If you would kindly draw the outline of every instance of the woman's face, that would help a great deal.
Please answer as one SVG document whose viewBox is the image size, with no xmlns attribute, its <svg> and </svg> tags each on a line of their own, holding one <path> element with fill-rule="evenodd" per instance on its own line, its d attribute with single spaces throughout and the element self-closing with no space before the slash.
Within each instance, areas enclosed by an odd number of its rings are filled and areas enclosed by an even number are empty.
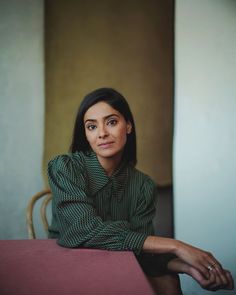
<svg viewBox="0 0 236 295">
<path fill-rule="evenodd" d="M 127 134 L 131 133 L 132 127 L 130 122 L 127 122 L 121 113 L 113 108 L 108 104 L 102 101 L 95 104 L 88 109 L 84 116 L 84 121 L 85 131 L 86 137 L 92 149 L 97 155 L 100 162 L 106 159 L 111 158 L 117 159 L 117 157 L 121 159 L 123 152 L 127 139 Z"/>
</svg>

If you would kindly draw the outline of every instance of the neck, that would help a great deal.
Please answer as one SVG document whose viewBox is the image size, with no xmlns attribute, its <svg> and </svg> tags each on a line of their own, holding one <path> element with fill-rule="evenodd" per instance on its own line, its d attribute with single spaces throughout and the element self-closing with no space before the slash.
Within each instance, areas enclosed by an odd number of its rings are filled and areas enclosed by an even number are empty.
<svg viewBox="0 0 236 295">
<path fill-rule="evenodd" d="M 108 176 L 111 176 L 116 169 L 117 169 L 120 164 L 122 157 L 122 153 L 121 155 L 117 155 L 116 157 L 107 158 L 99 157 L 98 155 L 98 159 L 101 165 L 105 171 Z"/>
</svg>

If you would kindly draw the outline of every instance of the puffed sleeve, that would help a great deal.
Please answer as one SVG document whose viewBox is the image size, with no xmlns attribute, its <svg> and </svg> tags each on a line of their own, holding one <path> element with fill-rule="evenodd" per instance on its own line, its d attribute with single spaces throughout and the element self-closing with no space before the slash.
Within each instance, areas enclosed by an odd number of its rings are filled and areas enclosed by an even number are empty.
<svg viewBox="0 0 236 295">
<path fill-rule="evenodd" d="M 112 250 L 131 250 L 138 254 L 142 250 L 143 244 L 148 234 L 146 234 L 132 230 L 130 224 L 125 221 L 104 221 L 97 214 L 93 199 L 89 194 L 86 183 L 86 176 L 82 164 L 74 160 L 72 155 L 62 155 L 49 162 L 48 171 L 49 184 L 51 188 L 53 196 L 53 207 L 57 218 L 57 222 L 59 233 L 58 243 L 62 246 L 67 247 L 77 247 L 96 248 Z"/>
<path fill-rule="evenodd" d="M 130 222 L 132 230 L 133 230 L 137 232 L 144 232 L 150 234 L 148 235 L 153 235 L 154 233 L 153 225 L 153 221 L 155 214 L 156 208 L 155 210 L 155 205 L 157 194 L 157 188 L 155 183 L 148 177 L 147 177 L 143 183 L 139 193 L 139 195 L 137 199 L 137 204 L 134 212 L 131 218 Z"/>
</svg>

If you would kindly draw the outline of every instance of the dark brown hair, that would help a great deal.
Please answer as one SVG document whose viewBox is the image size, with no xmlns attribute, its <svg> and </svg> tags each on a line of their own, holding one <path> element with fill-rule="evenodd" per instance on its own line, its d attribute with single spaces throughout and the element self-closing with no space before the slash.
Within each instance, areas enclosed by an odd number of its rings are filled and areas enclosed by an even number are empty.
<svg viewBox="0 0 236 295">
<path fill-rule="evenodd" d="M 124 159 L 131 165 L 135 166 L 137 162 L 136 141 L 136 136 L 135 125 L 132 113 L 128 104 L 124 96 L 117 91 L 111 88 L 100 88 L 91 92 L 85 96 L 80 106 L 76 117 L 73 134 L 72 141 L 70 148 L 70 151 L 73 153 L 77 151 L 81 151 L 86 153 L 91 151 L 91 148 L 88 142 L 85 134 L 84 121 L 84 116 L 88 109 L 95 104 L 101 101 L 103 101 L 110 105 L 113 108 L 121 113 L 127 122 L 130 122 L 132 126 L 132 130 L 130 134 L 127 134 L 127 140 L 124 151 Z"/>
</svg>

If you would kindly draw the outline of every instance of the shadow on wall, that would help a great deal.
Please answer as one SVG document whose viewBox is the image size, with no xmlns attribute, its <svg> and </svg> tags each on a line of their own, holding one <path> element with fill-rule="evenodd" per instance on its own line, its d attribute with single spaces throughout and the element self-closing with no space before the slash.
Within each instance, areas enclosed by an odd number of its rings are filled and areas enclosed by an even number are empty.
<svg viewBox="0 0 236 295">
<path fill-rule="evenodd" d="M 155 217 L 153 221 L 155 232 L 156 235 L 166 237 L 173 238 L 174 236 L 173 219 L 173 185 L 161 186 L 157 185 L 158 194 L 156 206 L 156 213 Z"/>
</svg>

